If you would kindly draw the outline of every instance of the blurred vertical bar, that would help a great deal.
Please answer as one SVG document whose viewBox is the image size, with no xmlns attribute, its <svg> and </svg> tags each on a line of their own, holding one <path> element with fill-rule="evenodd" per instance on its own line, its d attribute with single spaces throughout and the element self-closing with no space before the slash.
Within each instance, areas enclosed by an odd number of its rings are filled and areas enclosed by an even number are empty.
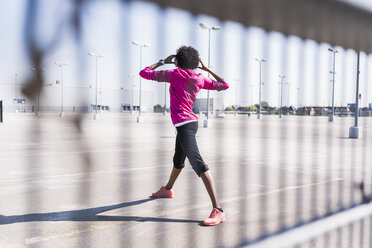
<svg viewBox="0 0 372 248">
<path fill-rule="evenodd" d="M 369 235 L 369 245 L 367 247 L 371 248 L 372 246 L 372 216 L 370 216 L 369 219 L 369 233 L 368 231 Z"/>
<path fill-rule="evenodd" d="M 366 224 L 367 220 L 366 218 L 359 220 L 359 247 L 362 247 L 366 246 L 364 244 L 364 237 L 366 236 L 365 227 L 364 229 L 365 225 L 365 222 Z"/>
<path fill-rule="evenodd" d="M 301 115 L 301 121 L 297 124 L 296 137 L 297 137 L 296 142 L 297 151 L 296 155 L 295 164 L 297 165 L 296 186 L 300 186 L 303 182 L 304 176 L 303 168 L 303 164 L 304 140 L 301 139 L 301 135 L 302 137 L 304 132 L 304 127 L 302 124 L 305 117 Z M 294 201 L 295 207 L 296 224 L 299 225 L 303 222 L 303 197 L 304 191 L 303 193 L 303 188 L 296 188 L 296 196 Z M 298 80 L 300 91 L 301 93 L 303 90 L 303 85 L 305 65 L 305 61 L 304 42 L 303 40 L 300 41 L 299 56 L 299 76 Z M 306 115 L 306 108 L 304 108 L 303 114 Z M 301 105 L 301 100 L 299 104 Z M 301 95 L 298 96 L 301 98 Z"/>
<path fill-rule="evenodd" d="M 354 234 L 354 223 L 350 223 L 348 226 L 348 246 L 346 247 L 351 247 L 349 248 L 353 247 L 353 246 L 354 241 L 353 243 L 354 238 L 353 240 L 354 236 L 353 238 Z"/>
<path fill-rule="evenodd" d="M 194 219 L 195 214 L 198 209 L 192 209 L 191 205 L 192 206 L 197 204 L 198 200 L 198 196 L 195 192 L 194 184 L 196 183 L 196 180 L 200 180 L 202 179 L 197 177 L 193 170 L 192 173 L 187 173 L 188 170 L 193 168 L 190 165 L 189 161 L 186 157 L 185 163 L 185 167 L 183 170 L 184 176 L 187 176 L 187 181 L 186 181 L 189 185 L 187 193 L 188 199 L 187 203 L 189 207 L 187 210 L 188 211 L 187 215 L 189 219 Z M 190 24 L 187 31 L 190 38 L 190 44 L 197 44 L 197 38 L 198 20 L 198 16 L 191 14 L 190 19 Z M 197 247 L 199 246 L 197 237 L 198 233 L 196 228 L 192 225 L 187 225 L 187 231 L 188 243 L 187 247 Z M 196 135 L 196 140 L 198 143 L 198 134 L 200 134 L 200 127 L 202 126 L 198 121 L 198 131 Z M 190 1 L 189 4 L 194 4 L 196 1 Z M 200 154 L 202 157 L 204 159 L 203 154 Z M 203 160 L 205 161 L 208 165 L 208 161 Z M 200 91 L 198 95 L 202 94 Z M 175 128 L 175 134 L 177 131 Z M 199 149 L 200 152 L 200 146 Z"/>
<path fill-rule="evenodd" d="M 268 138 L 268 144 L 265 143 L 264 139 L 261 139 L 261 143 L 259 145 L 259 154 L 262 161 L 261 165 L 260 165 L 258 178 L 259 178 L 260 193 L 261 195 L 259 200 L 258 217 L 259 217 L 258 221 L 260 233 L 260 237 L 264 237 L 268 235 L 268 208 L 267 204 L 268 204 L 267 194 L 265 194 L 268 188 L 268 172 L 267 168 L 268 164 L 267 154 L 268 152 L 267 148 L 270 144 L 270 140 Z M 260 114 L 259 125 L 260 137 L 264 138 L 267 134 L 268 128 L 268 120 L 265 118 L 270 118 L 267 116 L 263 117 L 262 110 Z M 265 32 L 263 38 L 262 53 L 262 57 L 259 59 L 268 59 L 269 51 L 269 34 Z M 267 68 L 270 67 L 263 64 L 267 63 L 271 63 L 268 61 L 264 63 L 258 62 L 262 64 L 261 70 L 262 76 L 262 82 L 265 82 L 264 79 L 267 79 L 269 74 Z M 261 93 L 268 88 L 267 86 L 264 90 L 262 88 Z M 263 101 L 263 97 L 261 97 L 261 104 Z M 265 94 L 269 94 L 266 91 Z"/>
<path fill-rule="evenodd" d="M 156 29 L 157 39 L 156 54 L 159 59 L 164 59 L 166 55 L 165 54 L 165 49 L 167 36 L 166 29 L 166 10 L 162 7 L 157 7 L 157 11 L 156 22 L 157 22 Z M 157 145 L 156 144 L 157 151 L 154 158 L 157 165 L 162 165 L 166 163 L 162 150 L 164 146 L 162 137 L 165 137 L 163 125 L 165 124 L 164 118 L 167 118 L 167 116 L 160 115 L 156 113 L 155 126 L 154 132 L 158 132 L 155 134 Z M 157 223 L 156 229 L 159 234 L 157 242 L 155 247 L 162 248 L 168 247 L 166 242 L 167 232 L 168 232 L 166 223 L 158 222 Z M 161 212 L 167 209 L 167 201 L 161 201 L 161 204 L 157 204 L 157 212 Z M 156 182 L 162 182 L 166 180 L 162 174 L 162 170 L 158 170 L 156 177 Z M 158 84 L 154 87 L 160 87 L 164 86 L 164 83 L 156 82 L 154 83 Z M 148 126 L 144 126 L 142 123 L 142 128 L 149 128 Z M 159 70 L 164 70 L 164 68 L 160 68 Z M 146 64 L 142 67 L 147 66 Z M 158 120 L 159 116 L 161 118 Z M 149 63 L 152 64 L 153 62 Z"/>
<path fill-rule="evenodd" d="M 343 141 L 339 141 L 340 149 L 339 147 L 340 155 L 339 153 L 340 158 L 339 171 L 339 178 L 340 178 L 344 179 L 339 181 L 339 188 L 338 203 L 339 207 L 338 210 L 342 210 L 348 207 L 347 199 L 345 189 L 345 184 L 348 173 L 347 174 L 346 161 L 346 152 L 347 150 L 345 146 L 347 144 Z M 336 67 L 335 73 L 338 69 L 342 75 L 340 78 L 342 78 L 342 82 L 340 82 L 340 85 L 345 85 L 347 84 L 346 75 L 347 75 L 346 70 L 347 61 L 346 56 L 346 51 L 344 50 L 340 55 L 340 56 L 342 60 L 342 72 L 339 68 L 341 67 Z M 342 127 L 339 129 L 339 133 L 340 137 L 344 137 L 344 132 L 345 124 L 342 124 Z M 345 91 L 342 91 L 343 96 L 341 97 L 344 97 Z M 337 121 L 337 119 L 335 116 L 335 121 Z"/>
<path fill-rule="evenodd" d="M 357 161 L 358 145 L 356 144 L 352 146 L 351 157 L 351 161 L 350 166 L 351 164 L 350 175 L 350 183 L 351 181 L 350 188 L 350 197 L 351 201 L 350 206 L 355 206 L 356 204 L 355 190 L 356 176 L 357 173 L 356 168 L 358 165 Z M 359 90 L 359 86 L 360 62 L 360 53 L 361 52 L 357 51 L 356 64 L 357 62 L 356 74 L 352 73 L 356 76 L 353 79 L 354 84 L 353 91 L 356 92 Z M 358 104 L 356 101 L 355 115 L 357 116 L 358 115 L 358 111 L 357 106 L 358 108 Z M 355 85 L 355 81 L 357 85 L 356 87 Z M 359 140 L 360 139 L 355 140 L 358 142 Z"/>
<path fill-rule="evenodd" d="M 318 118 L 314 116 L 311 121 L 312 125 L 312 131 L 311 138 L 312 136 L 311 151 L 311 164 L 312 168 L 311 175 L 311 181 L 314 185 L 311 191 L 311 219 L 318 219 L 319 201 L 319 193 L 318 188 L 320 168 L 319 165 L 319 136 L 321 132 L 320 129 L 319 122 Z M 319 100 L 319 92 L 316 91 L 322 88 L 319 84 L 320 78 L 319 72 L 320 58 L 320 47 L 318 43 L 315 43 L 315 49 L 314 54 L 315 52 L 314 61 L 314 70 L 313 72 L 315 84 L 312 90 L 313 94 L 311 101 L 315 106 L 318 106 Z M 328 187 L 328 182 L 327 182 L 330 171 L 327 171 L 325 177 L 326 184 Z M 317 115 L 316 108 L 314 111 L 314 115 Z"/>
<path fill-rule="evenodd" d="M 127 119 L 127 113 L 121 113 L 122 117 L 120 120 L 122 128 L 120 128 L 120 147 L 124 150 L 120 155 L 120 169 L 124 169 L 121 173 L 120 188 L 121 195 L 119 199 L 126 202 L 132 200 L 131 196 L 132 188 L 132 182 L 134 173 L 130 170 L 124 170 L 130 168 L 133 163 L 133 152 L 137 152 L 133 146 L 133 131 L 133 125 L 137 125 L 131 115 Z M 135 77 L 139 74 L 131 71 L 129 61 L 133 61 L 130 50 L 131 44 L 131 27 L 130 16 L 132 3 L 128 3 L 127 1 L 121 1 L 121 24 L 120 22 L 121 29 L 120 38 L 123 44 L 122 48 L 119 52 L 123 70 L 123 74 L 121 76 L 123 81 L 128 81 L 129 79 L 128 85 L 131 84 L 129 75 L 131 74 Z M 118 239 L 118 247 L 122 247 L 125 244 L 131 245 L 136 242 L 133 237 L 133 229 L 124 224 L 119 233 L 121 234 Z M 125 212 L 131 213 L 131 208 L 127 208 Z M 133 102 L 129 98 L 128 102 Z M 131 91 L 133 89 L 130 85 Z"/>
<path fill-rule="evenodd" d="M 87 206 L 91 206 L 92 202 L 91 200 L 92 192 L 92 175 L 93 163 L 92 153 L 90 144 L 86 144 L 84 140 L 83 119 L 83 113 L 81 113 L 76 115 L 76 116 L 72 121 L 74 124 L 76 134 L 78 141 L 77 145 L 77 149 L 81 151 L 88 147 L 89 147 L 88 151 L 81 153 L 83 163 L 80 166 L 84 176 L 80 183 L 81 185 L 79 188 L 77 201 L 81 204 Z M 76 49 L 79 53 L 80 59 L 79 57 L 80 63 L 79 68 L 80 73 L 78 76 L 82 82 L 83 75 L 82 74 L 86 72 L 86 59 L 88 59 L 88 55 L 83 53 L 84 49 L 81 48 L 83 47 L 82 40 L 82 15 L 83 9 L 87 8 L 88 5 L 92 3 L 85 0 L 74 0 L 74 9 L 75 13 L 72 17 L 71 23 L 72 23 L 75 36 L 76 45 Z M 93 247 L 92 241 L 93 239 L 91 232 L 87 232 L 86 236 L 77 238 L 77 242 L 78 242 L 77 246 L 80 247 L 88 246 Z M 89 223 L 83 223 L 84 229 L 89 229 L 92 225 Z M 88 106 L 88 102 L 82 103 L 86 106 Z"/>
<path fill-rule="evenodd" d="M 243 119 L 239 120 L 239 129 L 238 137 L 239 159 L 237 160 L 239 164 L 238 172 L 239 174 L 238 178 L 239 182 L 238 188 L 240 193 L 243 197 L 239 202 L 239 211 L 240 215 L 239 222 L 239 236 L 241 240 L 246 240 L 249 242 L 251 239 L 249 229 L 250 224 L 254 228 L 253 224 L 251 224 L 252 210 L 250 207 L 252 205 L 247 204 L 250 185 L 253 185 L 250 181 L 250 172 L 254 164 L 250 162 L 254 154 L 252 154 L 253 148 L 250 141 L 252 132 L 252 117 L 248 116 L 247 120 Z M 242 95 L 244 100 L 245 93 L 244 89 L 248 89 L 247 100 L 254 92 L 250 92 L 254 88 L 246 86 L 252 84 L 252 82 L 248 82 L 249 76 L 253 70 L 249 67 L 248 58 L 252 58 L 249 53 L 249 34 L 250 36 L 249 28 L 243 26 L 242 31 L 242 38 L 240 52 L 240 73 L 241 77 L 239 82 L 243 83 L 241 87 L 243 92 Z M 242 16 L 246 16 L 246 11 L 249 7 L 248 1 L 244 1 L 238 15 Z M 252 104 L 249 100 L 247 105 Z"/>
<path fill-rule="evenodd" d="M 288 211 L 287 192 L 286 190 L 281 190 L 287 188 L 287 176 L 287 172 L 289 165 L 287 158 L 287 148 L 286 146 L 289 142 L 284 141 L 289 137 L 287 135 L 288 125 L 290 125 L 290 120 L 286 118 L 280 118 L 279 121 L 279 142 L 279 160 L 277 164 L 278 168 L 278 186 L 279 190 L 278 197 L 278 226 L 279 230 L 278 231 L 286 229 L 286 211 Z M 288 62 L 289 64 L 288 55 L 288 39 L 285 37 L 283 37 L 281 43 L 282 48 L 281 55 L 281 67 L 280 76 L 286 76 L 285 80 L 281 80 L 281 84 L 287 82 L 288 74 Z M 281 85 L 281 89 L 284 89 L 283 85 Z M 284 93 L 280 91 L 281 95 Z"/>
<path fill-rule="evenodd" d="M 0 123 L 3 123 L 3 102 L 4 101 L 0 100 Z"/>
<path fill-rule="evenodd" d="M 372 176 L 370 171 L 367 171 L 367 162 L 371 162 L 370 161 L 367 156 L 368 143 L 367 142 L 369 136 L 367 135 L 369 134 L 368 129 L 368 122 L 369 118 L 365 116 L 361 120 L 361 128 L 360 133 L 361 131 L 362 147 L 362 172 L 361 177 L 362 183 L 364 187 L 364 193 L 367 193 L 367 187 L 370 177 Z M 368 93 L 368 84 L 370 75 L 369 68 L 369 56 L 367 53 L 365 56 L 365 71 L 364 84 L 362 88 L 364 88 L 364 95 L 367 99 Z M 363 202 L 366 199 L 362 199 Z M 362 106 L 362 101 L 360 105 Z M 370 182 L 371 184 L 372 186 L 372 182 Z M 372 100 L 371 103 L 372 105 Z"/>
<path fill-rule="evenodd" d="M 329 180 L 328 179 L 327 175 L 331 175 L 332 165 L 334 162 L 334 158 L 333 154 L 332 149 L 334 146 L 334 140 L 333 135 L 334 137 L 334 132 L 335 124 L 331 122 L 329 122 L 325 133 L 326 137 L 326 142 L 327 144 L 325 148 L 325 157 L 327 158 L 326 165 L 326 180 Z M 325 202 L 326 214 L 327 214 L 331 213 L 332 209 L 331 203 L 332 197 L 331 187 L 327 186 L 332 182 L 326 183 L 325 195 L 324 202 Z M 332 60 L 336 57 L 332 56 Z M 323 121 L 327 121 L 329 120 L 325 120 Z M 331 62 L 334 63 L 334 61 Z"/>
<path fill-rule="evenodd" d="M 216 175 L 214 181 L 219 201 L 223 200 L 228 194 L 225 192 L 230 190 L 226 185 L 226 178 L 224 175 L 234 174 L 226 171 L 226 166 L 221 166 L 225 161 L 225 151 L 224 146 L 227 142 L 224 142 L 226 135 L 225 129 L 226 127 L 223 122 L 216 118 L 216 110 L 214 106 L 212 107 L 213 113 L 215 126 L 212 126 L 213 132 L 213 141 L 211 140 L 216 148 L 212 150 L 217 152 L 214 156 L 216 162 L 211 167 L 213 175 Z M 226 61 L 229 60 L 225 57 L 225 53 L 227 45 L 225 41 L 226 30 L 223 24 L 218 23 L 222 28 L 217 32 L 211 32 L 211 40 L 217 40 L 217 49 L 212 49 L 211 46 L 211 51 L 215 50 L 215 53 L 211 52 L 211 66 L 214 60 L 218 70 L 217 74 L 219 75 L 227 73 L 226 66 Z M 214 233 L 215 240 L 217 241 L 216 245 L 219 243 L 223 243 L 227 232 L 223 232 L 221 228 L 217 228 Z M 212 97 L 217 96 L 213 92 Z M 224 207 L 221 203 L 221 207 L 224 208 Z"/>
<path fill-rule="evenodd" d="M 250 133 L 250 122 L 249 118 L 248 120 L 239 120 L 239 133 L 238 137 L 240 137 L 236 146 L 240 148 L 239 157 L 239 169 L 238 167 L 239 175 L 239 189 L 240 193 L 243 197 L 240 201 L 239 207 L 239 211 L 241 215 L 239 222 L 240 227 L 239 230 L 239 236 L 243 239 L 247 237 L 247 223 L 249 219 L 248 215 L 251 212 L 247 208 L 247 202 L 246 204 L 248 194 L 247 189 L 249 182 L 247 182 L 248 173 L 247 172 L 247 166 L 251 165 L 246 161 L 249 160 L 250 155 L 249 152 L 249 142 L 248 140 L 250 136 L 248 133 Z M 247 72 L 249 69 L 246 57 L 248 53 L 248 33 L 246 28 L 243 28 L 242 33 L 242 37 L 240 59 L 240 67 L 241 82 L 248 84 L 247 80 L 248 76 Z M 251 92 L 248 93 L 251 94 Z"/>
<path fill-rule="evenodd" d="M 44 55 L 36 43 L 35 35 L 37 27 L 37 21 L 39 14 L 39 6 L 40 2 L 36 0 L 27 2 L 26 7 L 25 19 L 24 20 L 23 29 L 27 52 L 30 61 L 35 68 L 40 68 L 40 64 Z M 29 131 L 29 135 L 30 139 L 34 145 L 29 149 L 30 159 L 28 160 L 27 171 L 24 178 L 37 178 L 39 175 L 41 166 L 40 153 L 40 137 L 41 129 L 40 120 L 37 116 L 32 122 L 31 128 Z M 27 180 L 28 184 L 28 188 L 32 193 L 26 194 L 25 204 L 28 208 L 27 213 L 33 213 L 38 212 L 41 205 L 40 190 L 39 186 L 31 180 Z M 23 93 L 30 98 L 32 102 L 36 101 L 37 92 L 40 90 L 43 78 L 41 74 L 40 70 L 36 70 L 34 74 L 29 78 L 27 83 L 22 88 Z M 41 224 L 37 223 L 28 223 L 26 230 L 26 237 L 32 237 L 34 230 L 41 231 L 39 225 Z"/>
<path fill-rule="evenodd" d="M 336 243 L 338 248 L 344 247 L 342 246 L 343 242 L 343 236 L 342 227 L 339 227 L 336 232 Z"/>
</svg>

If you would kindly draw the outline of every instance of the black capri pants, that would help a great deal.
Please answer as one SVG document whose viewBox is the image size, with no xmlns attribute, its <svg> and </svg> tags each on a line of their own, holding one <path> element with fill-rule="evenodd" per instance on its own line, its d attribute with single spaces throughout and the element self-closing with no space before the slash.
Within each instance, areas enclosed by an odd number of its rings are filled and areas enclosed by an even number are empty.
<svg viewBox="0 0 372 248">
<path fill-rule="evenodd" d="M 201 156 L 197 144 L 196 139 L 196 135 L 198 128 L 198 122 L 191 122 L 186 124 L 179 127 L 176 127 L 177 131 L 175 150 L 175 153 L 173 158 L 174 168 L 181 169 L 185 166 L 184 162 L 186 157 L 187 157 L 193 169 L 197 174 L 200 178 L 200 174 L 209 170 L 208 166 L 206 165 Z"/>
</svg>

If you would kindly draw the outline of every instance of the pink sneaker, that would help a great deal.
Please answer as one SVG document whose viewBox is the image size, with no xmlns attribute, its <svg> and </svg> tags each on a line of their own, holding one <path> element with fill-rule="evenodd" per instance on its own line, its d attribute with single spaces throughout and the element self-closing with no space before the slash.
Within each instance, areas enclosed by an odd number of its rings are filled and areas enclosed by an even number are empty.
<svg viewBox="0 0 372 248">
<path fill-rule="evenodd" d="M 222 212 L 216 208 L 213 208 L 213 209 L 208 219 L 207 219 L 202 223 L 207 226 L 212 226 L 217 225 L 224 222 L 225 220 L 225 214 L 226 213 Z"/>
<path fill-rule="evenodd" d="M 173 196 L 174 194 L 172 189 L 168 190 L 164 187 L 166 186 L 162 186 L 157 192 L 152 193 L 152 196 L 158 198 L 173 198 Z"/>
</svg>

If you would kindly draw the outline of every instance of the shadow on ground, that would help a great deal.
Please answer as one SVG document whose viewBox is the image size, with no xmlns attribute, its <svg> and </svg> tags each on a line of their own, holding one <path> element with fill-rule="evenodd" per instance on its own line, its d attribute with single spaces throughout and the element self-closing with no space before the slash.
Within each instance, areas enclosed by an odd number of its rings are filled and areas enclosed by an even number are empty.
<svg viewBox="0 0 372 248">
<path fill-rule="evenodd" d="M 173 219 L 154 217 L 126 216 L 112 216 L 98 215 L 98 214 L 109 211 L 122 208 L 138 205 L 151 201 L 156 199 L 151 197 L 146 199 L 129 202 L 106 206 L 86 209 L 79 210 L 67 211 L 44 213 L 34 213 L 22 215 L 16 215 L 8 216 L 0 215 L 0 225 L 4 225 L 17 223 L 28 222 L 37 222 L 60 221 L 126 221 L 149 222 L 160 222 L 183 223 L 196 223 L 200 224 L 202 222 L 199 220 Z"/>
</svg>

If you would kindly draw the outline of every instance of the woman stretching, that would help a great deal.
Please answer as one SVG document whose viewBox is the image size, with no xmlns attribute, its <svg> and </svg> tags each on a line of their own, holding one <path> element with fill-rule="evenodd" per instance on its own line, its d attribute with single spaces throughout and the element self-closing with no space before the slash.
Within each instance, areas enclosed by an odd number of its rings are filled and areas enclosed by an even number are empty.
<svg viewBox="0 0 372 248">
<path fill-rule="evenodd" d="M 202 180 L 209 194 L 213 207 L 213 209 L 209 217 L 204 221 L 204 225 L 217 225 L 225 221 L 225 214 L 219 203 L 211 175 L 208 172 L 209 168 L 200 155 L 195 136 L 198 129 L 198 119 L 192 110 L 192 106 L 200 89 L 215 90 L 219 91 L 228 89 L 229 85 L 221 78 L 204 65 L 200 59 L 198 51 L 190 46 L 182 46 L 177 50 L 177 54 L 168 56 L 167 58 L 145 68 L 140 72 L 140 76 L 146 79 L 161 82 L 166 82 L 170 83 L 170 108 L 172 121 L 177 130 L 175 153 L 173 159 L 174 166 L 167 184 L 163 186 L 156 192 L 152 194 L 153 197 L 166 198 L 173 198 L 173 186 L 176 180 L 184 166 L 185 158 L 188 158 L 193 169 Z M 199 68 L 211 74 L 217 81 L 204 77 L 201 73 L 197 74 L 194 70 L 198 68 L 199 61 L 201 65 Z M 175 64 L 178 68 L 171 70 L 153 71 L 157 68 L 165 64 Z"/>
</svg>

